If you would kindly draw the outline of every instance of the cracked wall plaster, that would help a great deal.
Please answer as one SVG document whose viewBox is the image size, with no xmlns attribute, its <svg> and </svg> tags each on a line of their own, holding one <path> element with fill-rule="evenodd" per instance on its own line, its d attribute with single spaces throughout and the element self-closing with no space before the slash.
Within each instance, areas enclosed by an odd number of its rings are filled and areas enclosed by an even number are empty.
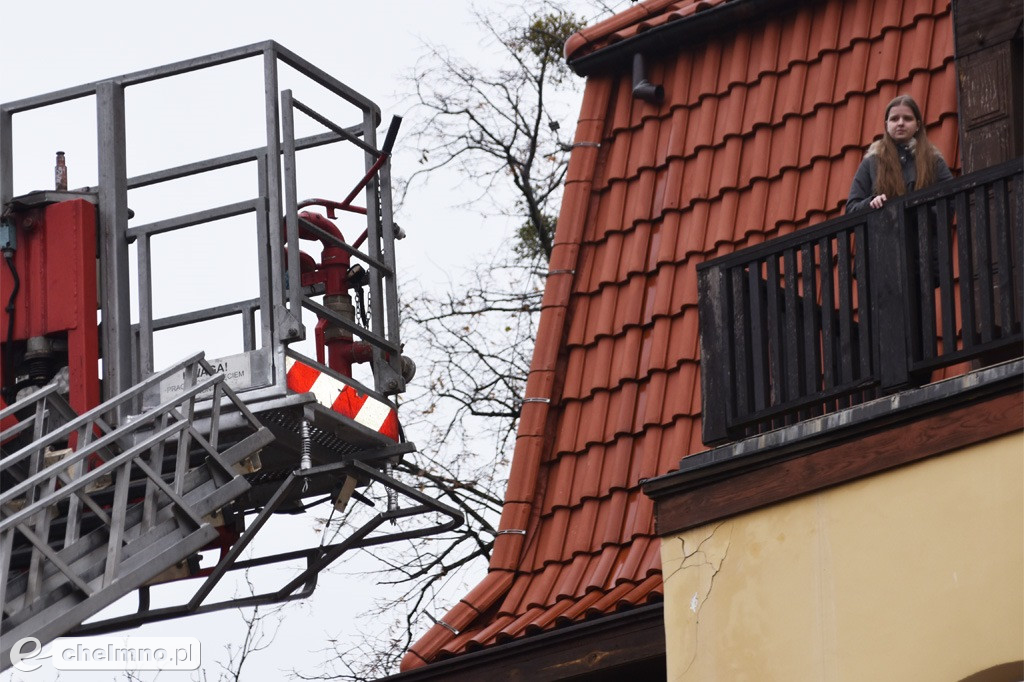
<svg viewBox="0 0 1024 682">
<path fill-rule="evenodd" d="M 688 599 L 689 608 L 683 614 L 682 633 L 667 644 L 682 661 L 688 661 L 681 675 L 686 674 L 696 658 L 700 643 L 701 608 L 711 597 L 716 577 L 722 569 L 728 554 L 733 526 L 728 522 L 705 525 L 679 537 L 666 539 L 663 545 L 663 564 L 666 568 L 674 566 L 665 576 L 666 595 L 690 595 Z"/>
<path fill-rule="evenodd" d="M 863 680 L 960 679 L 991 666 L 1022 658 L 1024 633 L 1024 463 L 1024 440 L 1018 432 L 896 469 L 662 538 L 668 680 L 672 682 L 789 682 L 793 680 L 856 682 Z"/>
</svg>

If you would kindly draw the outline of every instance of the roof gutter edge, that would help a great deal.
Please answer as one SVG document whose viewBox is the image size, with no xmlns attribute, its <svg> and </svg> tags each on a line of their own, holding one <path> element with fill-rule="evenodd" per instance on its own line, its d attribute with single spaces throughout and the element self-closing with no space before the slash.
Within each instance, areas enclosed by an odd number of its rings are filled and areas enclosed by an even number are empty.
<svg viewBox="0 0 1024 682">
<path fill-rule="evenodd" d="M 614 70 L 622 66 L 630 67 L 632 56 L 639 52 L 650 55 L 670 50 L 678 50 L 686 41 L 701 42 L 710 35 L 728 27 L 763 15 L 768 11 L 780 6 L 792 5 L 791 0 L 733 0 L 699 12 L 687 18 L 668 22 L 578 58 L 568 60 L 569 67 L 578 75 L 587 77 L 608 70 Z"/>
<path fill-rule="evenodd" d="M 622 627 L 663 627 L 664 617 L 664 602 L 656 601 L 583 621 L 555 627 L 549 630 L 478 650 L 459 654 L 452 657 L 428 663 L 423 666 L 382 678 L 376 682 L 448 682 L 481 679 L 480 674 L 499 662 L 507 660 L 530 661 L 563 642 L 586 642 L 591 637 L 601 634 L 617 635 Z M 665 647 L 662 640 L 660 646 Z"/>
</svg>

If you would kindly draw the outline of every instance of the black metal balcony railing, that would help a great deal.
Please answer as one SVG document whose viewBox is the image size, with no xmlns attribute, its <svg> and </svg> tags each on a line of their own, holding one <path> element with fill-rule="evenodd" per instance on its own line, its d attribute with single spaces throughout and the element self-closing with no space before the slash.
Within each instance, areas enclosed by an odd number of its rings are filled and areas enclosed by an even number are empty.
<svg viewBox="0 0 1024 682">
<path fill-rule="evenodd" d="M 747 436 L 835 410 L 926 380 L 936 370 L 965 361 L 1022 354 L 1022 276 L 1021 261 L 1024 184 L 1021 158 L 913 193 L 878 210 L 852 214 L 706 262 L 698 267 L 703 407 L 703 440 L 709 444 Z"/>
</svg>

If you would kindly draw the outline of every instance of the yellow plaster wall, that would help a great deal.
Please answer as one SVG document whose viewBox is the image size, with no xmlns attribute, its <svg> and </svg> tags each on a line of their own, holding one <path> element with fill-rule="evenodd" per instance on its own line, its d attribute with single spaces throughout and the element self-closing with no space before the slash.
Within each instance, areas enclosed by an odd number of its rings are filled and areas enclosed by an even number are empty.
<svg viewBox="0 0 1024 682">
<path fill-rule="evenodd" d="M 841 486 L 666 537 L 662 543 L 669 681 L 739 682 L 959 680 L 983 669 L 1024 658 L 1024 437 L 1017 433 Z"/>
</svg>

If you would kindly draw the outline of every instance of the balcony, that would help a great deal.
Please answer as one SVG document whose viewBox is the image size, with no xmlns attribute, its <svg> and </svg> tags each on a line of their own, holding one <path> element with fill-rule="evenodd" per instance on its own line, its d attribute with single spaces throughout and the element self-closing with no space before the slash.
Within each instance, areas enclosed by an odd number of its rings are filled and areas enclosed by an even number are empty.
<svg viewBox="0 0 1024 682">
<path fill-rule="evenodd" d="M 948 375 L 1022 355 L 1022 236 L 1024 221 L 1024 176 L 1021 158 L 910 194 L 878 210 L 852 214 L 706 262 L 698 267 L 703 409 L 703 441 L 709 445 L 737 440 L 840 410 Z"/>
</svg>

